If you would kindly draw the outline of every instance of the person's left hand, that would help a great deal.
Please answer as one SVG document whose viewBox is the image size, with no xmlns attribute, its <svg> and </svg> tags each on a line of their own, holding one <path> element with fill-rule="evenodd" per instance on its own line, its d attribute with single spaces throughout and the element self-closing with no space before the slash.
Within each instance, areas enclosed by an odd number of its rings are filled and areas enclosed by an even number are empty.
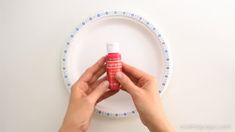
<svg viewBox="0 0 235 132">
<path fill-rule="evenodd" d="M 70 101 L 68 107 L 67 112 L 65 116 L 64 121 L 60 129 L 60 132 L 81 132 L 87 131 L 88 127 L 90 123 L 91 117 L 94 111 L 95 105 L 99 102 L 108 97 L 116 93 L 118 91 L 110 91 L 108 88 L 109 84 L 105 77 L 100 79 L 99 80 L 100 76 L 104 74 L 106 70 L 105 63 L 105 57 L 102 57 L 102 58 L 84 72 L 81 76 L 78 81 L 74 83 L 71 90 Z"/>
</svg>

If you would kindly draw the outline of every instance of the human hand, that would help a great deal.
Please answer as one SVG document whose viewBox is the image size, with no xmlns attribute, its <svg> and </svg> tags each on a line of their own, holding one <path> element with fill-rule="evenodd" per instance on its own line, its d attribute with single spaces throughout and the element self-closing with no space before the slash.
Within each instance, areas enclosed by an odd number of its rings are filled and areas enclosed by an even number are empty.
<svg viewBox="0 0 235 132">
<path fill-rule="evenodd" d="M 152 76 L 146 73 L 124 63 L 123 62 L 122 68 L 123 72 L 118 72 L 116 75 L 116 79 L 120 82 L 121 86 L 121 90 L 122 89 L 128 92 L 132 97 L 134 103 L 140 116 L 141 120 L 145 126 L 147 126 L 150 131 L 153 132 L 160 132 L 165 131 L 163 132 L 173 131 L 164 113 L 163 107 L 161 103 L 160 97 L 157 88 L 157 84 L 156 79 Z"/>
<path fill-rule="evenodd" d="M 103 57 L 98 61 L 94 64 L 94 65 L 87 69 L 79 79 L 72 87 L 71 92 L 70 99 L 67 111 L 65 116 L 64 121 L 61 127 L 60 132 L 82 132 L 87 131 L 88 127 L 89 127 L 90 121 L 92 115 L 96 104 L 106 98 L 116 93 L 118 91 L 110 91 L 108 88 L 109 84 L 105 77 L 100 79 L 99 80 L 100 76 L 104 74 L 106 70 L 105 63 L 105 57 Z"/>
</svg>

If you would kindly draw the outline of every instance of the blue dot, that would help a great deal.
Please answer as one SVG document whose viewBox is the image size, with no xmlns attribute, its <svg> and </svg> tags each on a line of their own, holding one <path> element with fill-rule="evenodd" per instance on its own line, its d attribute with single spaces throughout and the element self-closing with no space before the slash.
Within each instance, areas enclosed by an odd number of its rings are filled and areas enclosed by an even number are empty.
<svg viewBox="0 0 235 132">
<path fill-rule="evenodd" d="M 106 15 L 108 15 L 108 12 L 105 12 Z"/>
<path fill-rule="evenodd" d="M 125 117 L 127 114 L 128 113 L 124 113 Z"/>
<path fill-rule="evenodd" d="M 134 16 L 134 14 L 131 14 L 131 16 Z"/>
<path fill-rule="evenodd" d="M 67 42 L 67 46 L 68 45 L 71 43 Z"/>
<path fill-rule="evenodd" d="M 162 83 L 163 86 L 165 86 L 165 83 Z"/>
<path fill-rule="evenodd" d="M 142 17 L 138 18 L 141 20 L 142 20 Z"/>
<path fill-rule="evenodd" d="M 168 76 L 169 75 L 165 75 L 166 79 Z"/>
<path fill-rule="evenodd" d="M 162 44 L 165 44 L 165 42 L 162 42 Z"/>
<path fill-rule="evenodd" d="M 168 61 L 169 61 L 169 58 L 165 59 Z"/>
<path fill-rule="evenodd" d="M 154 30 L 156 30 L 155 26 L 153 29 Z"/>
<path fill-rule="evenodd" d="M 67 50 L 64 50 L 64 53 L 67 53 Z"/>
<path fill-rule="evenodd" d="M 75 36 L 74 35 L 70 35 L 71 38 Z"/>
<path fill-rule="evenodd" d="M 76 31 L 79 31 L 79 28 L 76 28 Z"/>
<path fill-rule="evenodd" d="M 82 22 L 82 25 L 85 25 L 85 22 Z"/>
<path fill-rule="evenodd" d="M 161 34 L 159 34 L 158 37 L 161 37 Z"/>
<path fill-rule="evenodd" d="M 66 74 L 64 77 L 67 78 Z"/>
<path fill-rule="evenodd" d="M 92 20 L 92 17 L 90 17 L 89 20 Z"/>
<path fill-rule="evenodd" d="M 169 50 L 165 50 L 166 54 L 168 51 Z"/>
<path fill-rule="evenodd" d="M 149 24 L 149 22 L 146 23 Z"/>
<path fill-rule="evenodd" d="M 114 11 L 114 14 L 118 13 L 116 12 L 118 11 Z"/>
<path fill-rule="evenodd" d="M 97 17 L 100 17 L 100 14 L 97 14 Z"/>
</svg>

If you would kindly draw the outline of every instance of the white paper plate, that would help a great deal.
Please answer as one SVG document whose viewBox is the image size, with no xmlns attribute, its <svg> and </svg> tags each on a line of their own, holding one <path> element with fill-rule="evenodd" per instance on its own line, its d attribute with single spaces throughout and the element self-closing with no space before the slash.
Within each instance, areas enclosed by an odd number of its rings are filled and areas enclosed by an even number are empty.
<svg viewBox="0 0 235 132">
<path fill-rule="evenodd" d="M 159 91 L 161 95 L 166 88 L 170 76 L 171 66 L 171 59 L 169 55 L 169 50 L 167 44 L 163 38 L 157 27 L 153 26 L 151 23 L 140 16 L 132 13 L 121 11 L 107 11 L 105 12 L 97 13 L 96 15 L 89 17 L 83 21 L 76 27 L 74 32 L 70 36 L 68 41 L 64 49 L 62 59 L 62 71 L 67 89 L 70 91 L 71 86 L 80 76 L 85 70 L 88 67 L 97 61 L 102 56 L 106 55 L 106 43 L 115 41 L 120 43 L 121 52 L 123 61 L 155 76 L 159 81 Z M 120 91 L 115 95 L 97 104 L 96 111 L 98 114 L 110 117 L 125 117 L 137 114 L 135 107 L 130 96 L 125 91 Z"/>
</svg>

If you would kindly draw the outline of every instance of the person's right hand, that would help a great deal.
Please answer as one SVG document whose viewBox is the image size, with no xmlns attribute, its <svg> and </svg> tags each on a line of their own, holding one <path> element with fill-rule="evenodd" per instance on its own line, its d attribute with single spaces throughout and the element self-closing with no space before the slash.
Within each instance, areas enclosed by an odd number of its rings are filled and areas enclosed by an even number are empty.
<svg viewBox="0 0 235 132">
<path fill-rule="evenodd" d="M 161 103 L 160 96 L 157 89 L 157 84 L 156 79 L 152 76 L 136 68 L 123 63 L 123 72 L 118 72 L 116 75 L 116 79 L 120 82 L 121 86 L 121 90 L 122 89 L 128 92 L 132 97 L 134 103 L 140 116 L 141 120 L 145 126 L 147 126 L 150 131 L 153 132 L 160 132 L 165 131 L 163 132 L 173 131 L 164 113 L 163 107 Z"/>
</svg>

